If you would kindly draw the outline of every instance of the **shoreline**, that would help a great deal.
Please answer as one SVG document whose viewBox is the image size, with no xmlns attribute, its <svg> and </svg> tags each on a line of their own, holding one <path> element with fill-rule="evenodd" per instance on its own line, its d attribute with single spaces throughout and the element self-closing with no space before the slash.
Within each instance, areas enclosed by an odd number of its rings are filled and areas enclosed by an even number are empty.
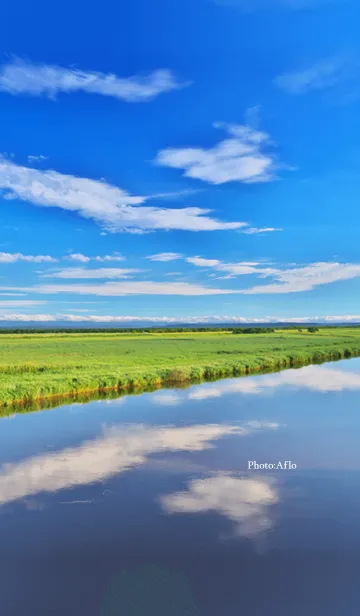
<svg viewBox="0 0 360 616">
<path fill-rule="evenodd" d="M 317 351 L 305 358 L 294 355 L 283 356 L 276 361 L 270 359 L 261 364 L 241 366 L 237 364 L 212 366 L 206 365 L 187 368 L 180 366 L 171 370 L 165 377 L 159 373 L 139 374 L 137 378 L 131 377 L 123 384 L 119 381 L 116 385 L 103 387 L 73 389 L 66 392 L 54 392 L 50 394 L 38 396 L 26 396 L 6 402 L 0 401 L 0 418 L 14 414 L 18 412 L 23 413 L 34 411 L 50 409 L 73 403 L 85 403 L 98 400 L 115 399 L 120 398 L 125 395 L 138 395 L 142 393 L 150 393 L 161 389 L 180 388 L 185 388 L 207 382 L 213 382 L 228 378 L 235 378 L 280 372 L 289 369 L 298 369 L 310 365 L 316 365 L 360 357 L 360 348 L 354 350 L 349 348 L 338 350 L 334 349 L 326 353 Z M 196 371 L 200 376 L 191 376 Z"/>
</svg>

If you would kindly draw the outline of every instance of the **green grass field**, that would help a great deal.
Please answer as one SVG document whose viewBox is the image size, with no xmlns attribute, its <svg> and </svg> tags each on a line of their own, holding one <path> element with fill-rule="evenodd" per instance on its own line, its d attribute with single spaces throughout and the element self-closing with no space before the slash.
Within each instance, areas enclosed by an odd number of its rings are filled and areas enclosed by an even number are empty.
<svg viewBox="0 0 360 616">
<path fill-rule="evenodd" d="M 315 333 L 310 333 L 306 330 L 278 330 L 273 333 L 235 335 L 230 332 L 195 332 L 131 334 L 127 333 L 34 333 L 0 334 L 0 405 L 3 409 L 11 407 L 15 403 L 22 403 L 53 396 L 111 389 L 122 391 L 165 385 L 171 383 L 192 382 L 280 369 L 287 367 L 360 355 L 360 328 L 324 328 Z"/>
</svg>

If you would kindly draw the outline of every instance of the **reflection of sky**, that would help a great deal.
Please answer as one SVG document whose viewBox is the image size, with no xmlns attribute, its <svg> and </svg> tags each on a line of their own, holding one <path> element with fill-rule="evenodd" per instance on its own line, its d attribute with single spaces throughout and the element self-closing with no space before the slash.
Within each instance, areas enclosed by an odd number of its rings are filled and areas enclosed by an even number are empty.
<svg viewBox="0 0 360 616">
<path fill-rule="evenodd" d="M 19 463 L 5 464 L 0 470 L 0 505 L 43 492 L 51 492 L 101 481 L 145 463 L 149 455 L 167 452 L 198 452 L 214 447 L 213 442 L 225 436 L 245 436 L 255 431 L 266 429 L 276 429 L 276 424 L 262 424 L 258 422 L 249 422 L 241 426 L 222 424 L 197 425 L 180 427 L 168 426 L 149 427 L 144 425 L 122 426 L 105 429 L 103 435 L 93 440 L 85 442 L 78 446 L 26 458 Z"/>
<path fill-rule="evenodd" d="M 237 534 L 248 537 L 256 535 L 268 529 L 272 526 L 271 518 L 269 514 L 269 507 L 278 502 L 278 495 L 274 480 L 263 478 L 259 479 L 234 477 L 228 474 L 220 473 L 215 476 L 191 481 L 187 490 L 167 495 L 161 497 L 160 501 L 165 512 L 172 514 L 178 513 L 187 514 L 216 512 L 236 524 Z"/>
<path fill-rule="evenodd" d="M 31 496 L 101 481 L 141 465 L 143 469 L 178 472 L 190 469 L 213 474 L 246 471 L 248 460 L 274 463 L 280 460 L 292 460 L 301 469 L 359 469 L 360 463 L 357 433 L 360 427 L 360 416 L 358 412 L 358 392 L 360 388 L 360 364 L 359 359 L 320 366 L 313 366 L 266 375 L 224 380 L 180 390 L 164 390 L 138 396 L 68 406 L 49 411 L 16 416 L 10 421 L 0 419 L 0 504 Z"/>
<path fill-rule="evenodd" d="M 187 573 L 203 615 L 238 614 L 240 605 L 244 614 L 260 613 L 291 614 L 296 601 L 300 614 L 304 596 L 313 596 L 312 606 L 324 605 L 330 591 L 329 609 L 315 612 L 319 615 L 354 613 L 354 594 L 360 545 L 359 519 L 360 513 L 359 397 L 360 361 L 354 360 L 273 374 L 220 381 L 183 389 L 163 390 L 138 396 L 60 407 L 51 411 L 23 414 L 0 422 L 0 498 L 2 585 L 0 596 L 0 614 L 20 613 L 43 614 L 93 613 L 94 606 L 100 606 L 110 580 L 118 571 L 153 563 Z M 247 471 L 248 460 L 271 463 L 290 459 L 298 465 L 297 471 Z M 341 605 L 333 598 L 337 592 Z"/>
<path fill-rule="evenodd" d="M 360 374 L 322 366 L 312 365 L 296 370 L 289 370 L 259 377 L 248 377 L 241 379 L 220 381 L 216 383 L 195 390 L 189 394 L 189 398 L 193 400 L 217 397 L 230 393 L 256 394 L 260 394 L 268 390 L 274 390 L 284 387 L 290 387 L 300 389 L 307 389 L 320 392 L 332 392 L 348 390 L 360 390 Z"/>
<path fill-rule="evenodd" d="M 350 365 L 342 363 L 340 368 L 334 368 L 332 364 L 326 366 L 312 365 L 297 369 L 289 369 L 281 372 L 258 376 L 250 376 L 238 378 L 220 380 L 215 382 L 193 387 L 187 391 L 159 392 L 153 396 L 152 402 L 156 404 L 171 405 L 179 404 L 183 399 L 198 400 L 219 397 L 223 395 L 236 393 L 248 395 L 255 395 L 282 388 L 305 389 L 321 392 L 352 391 L 360 391 L 360 372 L 353 371 L 344 369 Z"/>
</svg>

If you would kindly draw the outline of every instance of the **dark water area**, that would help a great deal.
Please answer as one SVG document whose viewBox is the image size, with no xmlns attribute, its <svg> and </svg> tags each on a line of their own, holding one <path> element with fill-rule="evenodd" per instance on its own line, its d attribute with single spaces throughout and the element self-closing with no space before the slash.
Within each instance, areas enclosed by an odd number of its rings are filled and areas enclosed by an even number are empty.
<svg viewBox="0 0 360 616">
<path fill-rule="evenodd" d="M 359 616 L 360 604 L 360 358 L 254 377 L 224 380 L 183 389 L 163 390 L 138 396 L 63 406 L 49 411 L 20 414 L 0 419 L 0 615 L 9 616 Z"/>
</svg>

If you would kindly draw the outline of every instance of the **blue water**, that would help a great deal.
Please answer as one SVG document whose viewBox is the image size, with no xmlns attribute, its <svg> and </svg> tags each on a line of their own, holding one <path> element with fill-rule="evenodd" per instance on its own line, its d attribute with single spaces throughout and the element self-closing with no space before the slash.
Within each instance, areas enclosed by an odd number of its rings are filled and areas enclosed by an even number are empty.
<svg viewBox="0 0 360 616">
<path fill-rule="evenodd" d="M 261 376 L 224 380 L 180 390 L 167 390 L 112 400 L 65 406 L 54 409 L 0 419 L 0 616 L 328 616 L 357 616 L 360 612 L 360 359 L 355 359 Z M 249 469 L 249 461 L 260 465 L 275 464 L 279 469 Z"/>
</svg>

